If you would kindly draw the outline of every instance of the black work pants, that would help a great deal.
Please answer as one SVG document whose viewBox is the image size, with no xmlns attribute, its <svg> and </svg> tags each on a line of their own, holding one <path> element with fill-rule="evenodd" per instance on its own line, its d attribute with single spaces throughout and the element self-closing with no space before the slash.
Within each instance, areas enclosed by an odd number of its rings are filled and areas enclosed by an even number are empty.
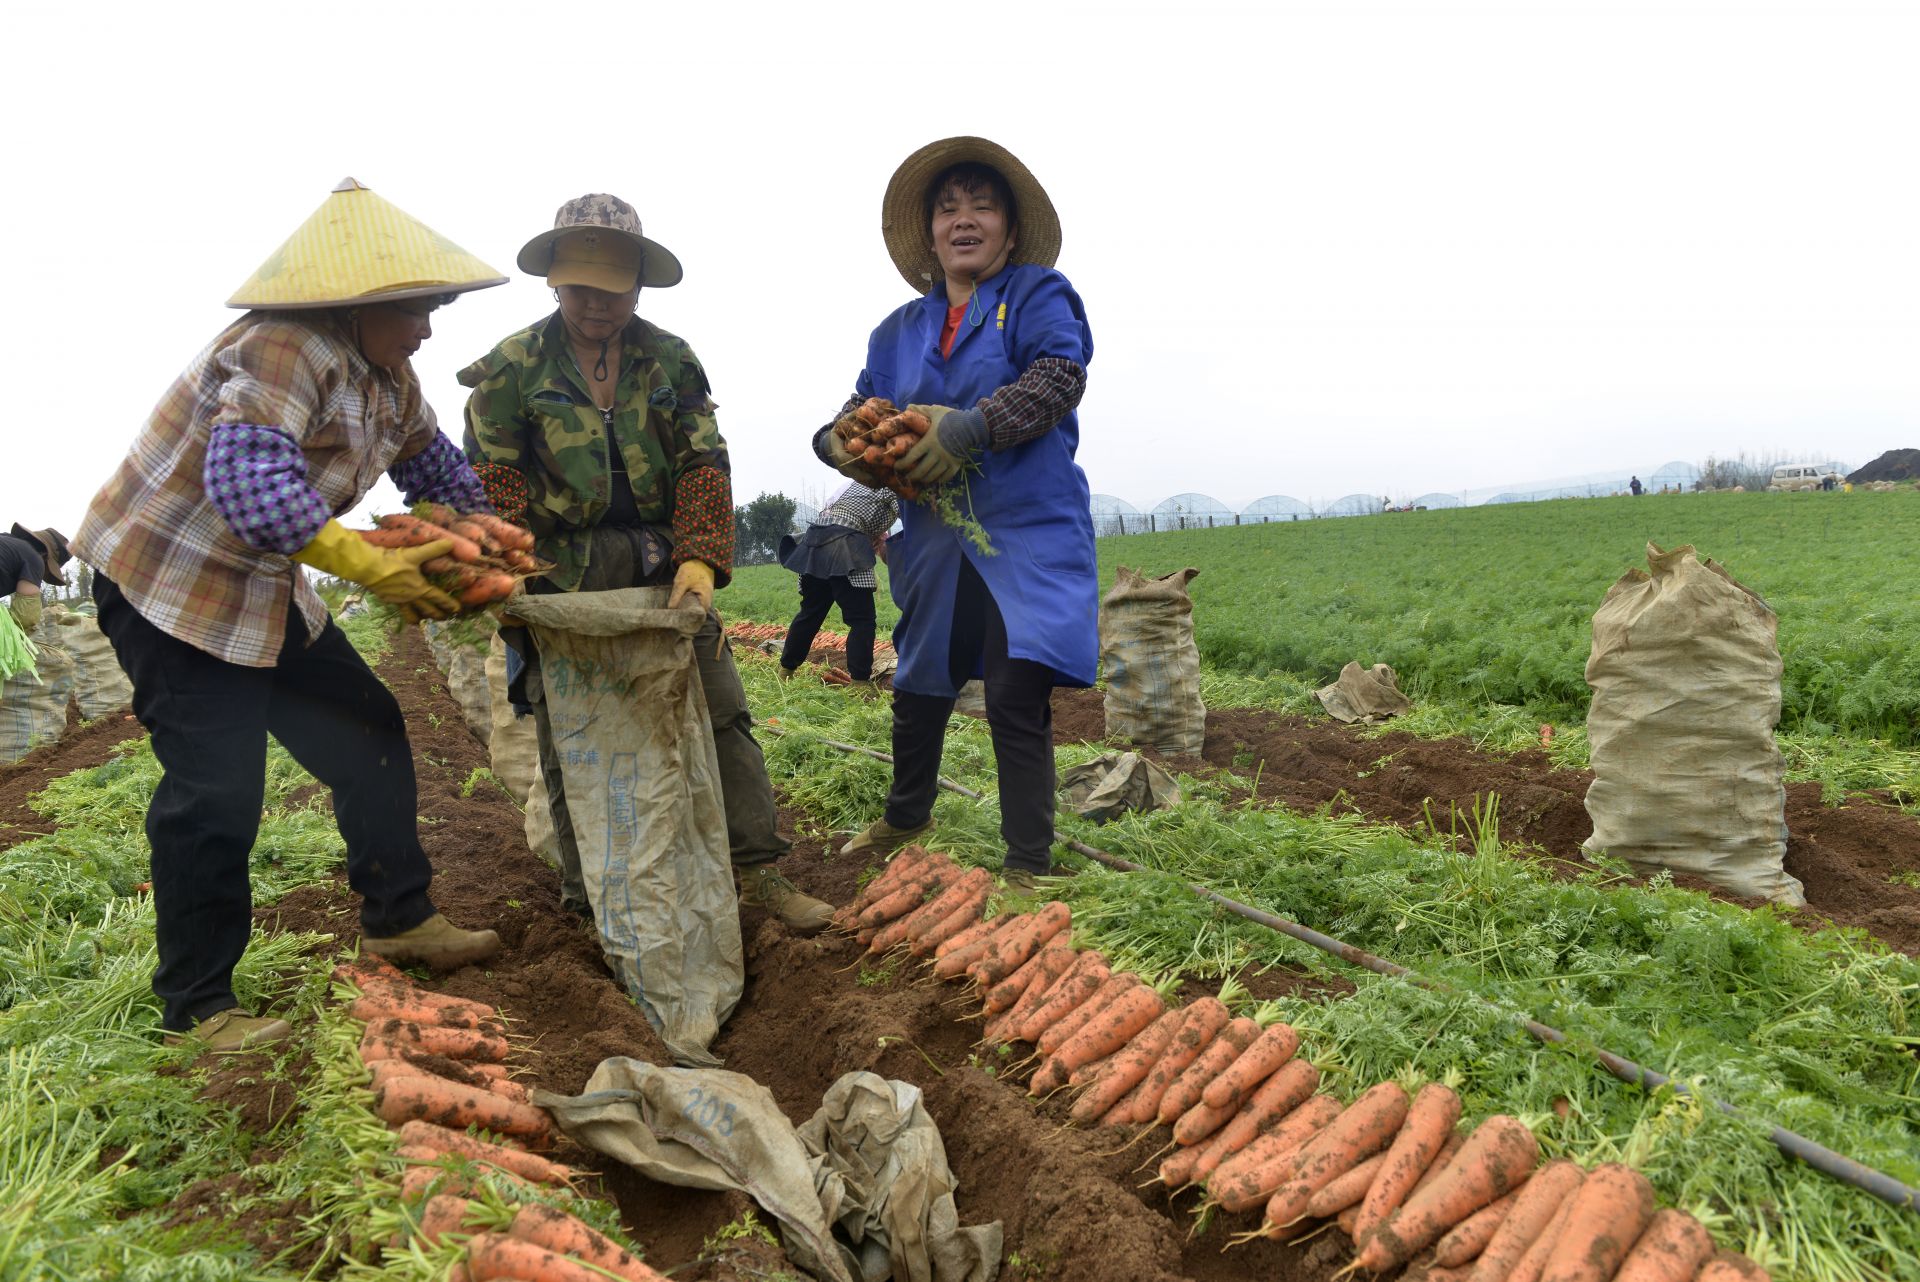
<svg viewBox="0 0 1920 1282">
<path fill-rule="evenodd" d="M 1007 868 L 1043 873 L 1050 869 L 1056 782 L 1052 740 L 1051 696 L 1054 685 L 1054 671 L 1044 664 L 1009 657 L 1005 621 L 987 586 L 970 564 L 962 561 L 950 646 L 951 675 L 956 687 L 970 677 L 977 664 L 983 670 L 988 723 L 994 751 Z M 894 691 L 892 741 L 895 760 L 893 782 L 884 813 L 885 822 L 898 828 L 915 827 L 929 819 L 937 792 L 944 735 L 955 699 Z"/>
<path fill-rule="evenodd" d="M 100 622 L 133 686 L 133 708 L 164 771 L 147 811 L 159 962 L 153 982 L 167 1030 L 186 1031 L 200 1020 L 236 1005 L 231 976 L 248 943 L 252 926 L 249 860 L 263 809 L 268 734 L 332 793 L 336 820 L 345 844 L 348 882 L 363 898 L 361 928 L 369 936 L 391 936 L 420 924 L 433 914 L 430 864 L 418 840 L 416 782 L 405 725 L 397 702 L 331 621 L 310 645 L 299 609 L 290 602 L 285 645 L 274 667 L 257 669 L 226 662 L 160 631 L 137 611 L 111 581 L 97 572 L 92 583 Z"/>
<path fill-rule="evenodd" d="M 799 580 L 801 607 L 789 626 L 780 661 L 789 670 L 798 668 L 808 657 L 813 642 L 830 609 L 837 605 L 847 629 L 846 654 L 848 673 L 857 682 L 871 679 L 876 630 L 875 588 L 854 586 L 846 575 L 826 578 L 802 574 Z"/>
</svg>

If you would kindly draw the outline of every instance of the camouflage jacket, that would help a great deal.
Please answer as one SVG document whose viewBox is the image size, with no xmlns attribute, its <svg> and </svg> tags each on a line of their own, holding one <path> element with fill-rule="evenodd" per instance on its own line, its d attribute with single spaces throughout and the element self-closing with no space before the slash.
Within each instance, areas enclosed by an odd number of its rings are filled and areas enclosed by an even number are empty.
<svg viewBox="0 0 1920 1282">
<path fill-rule="evenodd" d="M 609 431 L 621 450 L 641 521 L 673 531 L 675 564 L 694 558 L 712 563 L 719 585 L 730 577 L 734 532 L 727 450 L 718 429 L 707 377 L 688 344 L 636 316 L 623 329 L 621 364 L 610 420 L 594 405 L 572 355 L 558 312 L 505 340 L 457 376 L 471 391 L 466 410 L 465 450 L 472 463 L 500 463 L 520 473 L 528 486 L 527 522 L 537 538 L 537 554 L 557 564 L 551 580 L 565 591 L 577 588 L 587 567 L 592 529 L 608 512 L 612 482 L 607 449 Z"/>
</svg>

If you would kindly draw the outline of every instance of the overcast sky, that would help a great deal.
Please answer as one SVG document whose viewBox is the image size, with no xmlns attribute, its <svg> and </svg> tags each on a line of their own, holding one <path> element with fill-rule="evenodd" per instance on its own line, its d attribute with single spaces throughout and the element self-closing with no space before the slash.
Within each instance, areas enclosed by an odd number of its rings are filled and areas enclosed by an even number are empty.
<svg viewBox="0 0 1920 1282">
<path fill-rule="evenodd" d="M 741 502 L 766 489 L 815 498 L 833 481 L 806 444 L 852 388 L 872 326 L 909 296 L 878 235 L 881 191 L 900 159 L 934 137 L 981 133 L 1020 155 L 1048 189 L 1064 223 L 1063 269 L 1085 299 L 1095 339 L 1079 456 L 1094 489 L 1146 507 L 1180 491 L 1204 491 L 1235 507 L 1269 493 L 1325 502 L 1359 490 L 1401 498 L 1735 453 L 1802 453 L 1860 464 L 1889 447 L 1920 446 L 1919 6 L 1824 3 L 1055 3 L 919 5 L 164 3 L 12 9 L 0 94 L 8 129 L 6 349 L 14 354 L 16 407 L 0 465 L 0 519 L 72 528 L 171 378 L 232 316 L 222 301 L 349 174 L 515 279 L 444 308 L 417 363 L 430 400 L 457 439 L 463 398 L 454 371 L 552 308 L 542 282 L 513 273 L 515 252 L 571 196 L 604 189 L 628 199 L 687 269 L 681 286 L 642 294 L 640 313 L 691 342 L 711 374 Z"/>
</svg>

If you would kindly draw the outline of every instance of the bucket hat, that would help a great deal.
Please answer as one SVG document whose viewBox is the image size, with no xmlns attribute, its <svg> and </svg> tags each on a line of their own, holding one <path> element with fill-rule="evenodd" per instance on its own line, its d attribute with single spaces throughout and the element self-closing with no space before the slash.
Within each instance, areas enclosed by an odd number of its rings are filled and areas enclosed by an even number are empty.
<svg viewBox="0 0 1920 1282">
<path fill-rule="evenodd" d="M 458 293 L 503 284 L 507 277 L 349 177 L 336 186 L 329 197 L 254 273 L 227 302 L 234 308 L 306 309 L 352 305 Z"/>
<path fill-rule="evenodd" d="M 675 254 L 643 235 L 640 217 L 632 205 L 607 193 L 593 193 L 565 202 L 556 213 L 553 228 L 530 239 L 519 252 L 516 262 L 522 272 L 546 278 L 550 285 L 583 285 L 623 294 L 638 283 L 648 288 L 666 288 L 680 283 L 684 272 Z"/>
<path fill-rule="evenodd" d="M 71 556 L 67 539 L 56 530 L 49 528 L 31 532 L 16 522 L 11 528 L 11 535 L 33 545 L 42 555 L 46 568 L 43 580 L 64 587 L 68 582 L 62 568 Z"/>
<path fill-rule="evenodd" d="M 1004 147 L 984 138 L 960 136 L 939 140 L 918 149 L 903 161 L 890 178 L 883 198 L 882 231 L 888 253 L 903 277 L 918 293 L 925 293 L 938 278 L 941 270 L 930 243 L 926 207 L 930 184 L 947 168 L 965 162 L 988 166 L 1004 177 L 1016 204 L 1017 236 L 1008 264 L 1030 263 L 1052 268 L 1057 260 L 1061 243 L 1061 223 L 1048 195 L 1028 168 Z"/>
</svg>

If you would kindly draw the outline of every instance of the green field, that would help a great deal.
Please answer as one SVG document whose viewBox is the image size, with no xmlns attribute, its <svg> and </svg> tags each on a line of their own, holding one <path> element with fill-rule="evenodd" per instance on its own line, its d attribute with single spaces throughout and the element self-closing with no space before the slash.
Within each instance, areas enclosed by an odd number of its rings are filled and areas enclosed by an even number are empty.
<svg viewBox="0 0 1920 1282">
<path fill-rule="evenodd" d="M 1763 597 L 1778 614 L 1784 666 L 1782 730 L 1791 764 L 1848 788 L 1913 785 L 1920 758 L 1896 750 L 1920 743 L 1920 493 L 1859 493 L 1721 494 L 1571 500 L 1110 538 L 1098 545 L 1103 588 L 1122 564 L 1156 575 L 1191 565 L 1203 571 L 1193 584 L 1197 641 L 1219 691 L 1208 701 L 1306 710 L 1310 688 L 1326 683 L 1350 660 L 1393 665 L 1405 690 L 1440 714 L 1410 728 L 1528 738 L 1542 721 L 1580 725 L 1589 695 L 1583 677 L 1593 613 L 1622 573 L 1646 565 L 1645 545 L 1693 545 Z M 776 565 L 744 568 L 716 602 L 726 617 L 784 624 L 797 606 L 796 577 Z M 882 591 L 879 612 L 883 630 L 898 616 Z"/>
</svg>

